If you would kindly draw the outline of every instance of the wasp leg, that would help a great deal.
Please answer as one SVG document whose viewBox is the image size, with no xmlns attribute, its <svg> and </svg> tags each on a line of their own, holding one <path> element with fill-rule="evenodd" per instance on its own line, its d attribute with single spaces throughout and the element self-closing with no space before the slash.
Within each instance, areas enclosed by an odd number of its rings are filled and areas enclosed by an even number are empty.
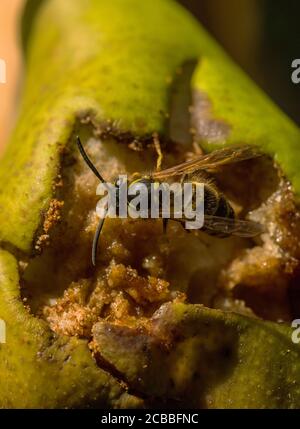
<svg viewBox="0 0 300 429">
<path fill-rule="evenodd" d="M 167 232 L 167 227 L 169 219 L 165 218 L 163 218 L 163 233 L 166 234 Z"/>
<path fill-rule="evenodd" d="M 140 178 L 141 178 L 141 173 L 140 173 L 137 172 L 133 173 L 130 179 L 131 183 L 132 182 Z"/>
<path fill-rule="evenodd" d="M 159 138 L 157 133 L 153 134 L 153 141 L 154 147 L 156 151 L 158 157 L 157 159 L 157 163 L 156 170 L 159 171 L 161 170 L 161 167 L 163 159 L 163 154 L 162 152 L 160 143 Z"/>
<path fill-rule="evenodd" d="M 189 175 L 185 174 L 181 177 L 180 185 L 181 183 L 181 187 L 187 179 L 188 176 Z"/>
<path fill-rule="evenodd" d="M 193 143 L 193 147 L 195 155 L 200 156 L 200 155 L 204 155 L 204 153 L 200 145 L 195 141 Z"/>
<path fill-rule="evenodd" d="M 106 215 L 105 213 L 105 217 L 101 218 L 99 222 L 94 236 L 92 248 L 92 262 L 93 266 L 96 266 L 97 252 L 98 245 L 99 239 L 104 223 Z"/>
</svg>

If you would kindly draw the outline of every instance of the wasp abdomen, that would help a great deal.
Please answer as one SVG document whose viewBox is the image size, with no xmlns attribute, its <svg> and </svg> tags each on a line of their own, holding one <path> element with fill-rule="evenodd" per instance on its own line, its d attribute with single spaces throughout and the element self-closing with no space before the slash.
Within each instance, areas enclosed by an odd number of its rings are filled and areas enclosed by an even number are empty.
<svg viewBox="0 0 300 429">
<path fill-rule="evenodd" d="M 233 209 L 230 204 L 223 195 L 220 195 L 218 203 L 218 207 L 214 215 L 220 217 L 228 218 L 233 219 L 235 218 L 235 214 Z"/>
<path fill-rule="evenodd" d="M 204 184 L 204 214 L 207 215 L 215 215 L 218 209 L 219 203 L 219 196 L 218 192 L 214 186 L 206 184 Z"/>
<path fill-rule="evenodd" d="M 233 209 L 230 204 L 225 197 L 225 196 L 220 193 L 216 188 L 211 185 L 205 185 L 204 196 L 204 212 L 206 216 L 214 216 L 222 218 L 231 219 L 235 219 L 235 214 Z M 218 232 L 210 228 L 206 228 L 204 221 L 203 231 L 210 235 L 224 238 L 229 236 L 230 234 Z"/>
</svg>

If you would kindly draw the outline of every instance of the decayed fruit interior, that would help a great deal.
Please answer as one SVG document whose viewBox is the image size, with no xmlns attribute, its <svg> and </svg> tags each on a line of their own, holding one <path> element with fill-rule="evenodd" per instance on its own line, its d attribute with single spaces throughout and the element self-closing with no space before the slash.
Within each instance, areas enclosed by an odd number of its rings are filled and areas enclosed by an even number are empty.
<svg viewBox="0 0 300 429">
<path fill-rule="evenodd" d="M 178 301 L 202 304 L 209 307 L 242 313 L 252 317 L 260 317 L 277 321 L 288 321 L 293 317 L 297 300 L 297 280 L 300 255 L 299 242 L 300 229 L 299 214 L 296 209 L 291 188 L 270 159 L 263 157 L 226 167 L 215 175 L 216 182 L 232 203 L 239 216 L 261 222 L 267 231 L 259 237 L 248 239 L 235 237 L 221 238 L 210 236 L 204 233 L 187 233 L 180 224 L 171 221 L 165 234 L 160 220 L 107 219 L 101 235 L 96 269 L 91 264 L 91 246 L 98 219 L 95 209 L 99 198 L 96 194 L 98 180 L 84 163 L 75 145 L 73 136 L 63 154 L 61 171 L 54 185 L 54 196 L 35 243 L 37 255 L 29 261 L 20 263 L 23 299 L 34 314 L 46 320 L 56 333 L 89 339 L 90 348 L 94 351 L 93 329 L 98 321 L 104 320 L 114 324 L 146 329 L 150 318 L 165 302 Z M 136 150 L 111 138 L 98 138 L 88 131 L 81 136 L 87 152 L 105 179 L 113 183 L 115 178 L 122 173 L 130 175 L 136 172 L 148 172 L 155 168 L 156 154 L 151 144 L 141 150 Z M 164 149 L 164 166 L 174 165 L 193 155 L 190 148 L 173 145 Z"/>
</svg>

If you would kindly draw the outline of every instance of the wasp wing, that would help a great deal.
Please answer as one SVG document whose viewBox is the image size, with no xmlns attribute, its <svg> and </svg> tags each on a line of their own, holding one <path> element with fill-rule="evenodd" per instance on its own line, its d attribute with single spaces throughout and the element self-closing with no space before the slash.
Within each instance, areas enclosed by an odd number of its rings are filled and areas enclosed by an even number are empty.
<svg viewBox="0 0 300 429">
<path fill-rule="evenodd" d="M 245 220 L 233 219 L 214 216 L 205 215 L 204 228 L 211 231 L 216 232 L 242 237 L 253 237 L 263 233 L 265 230 L 264 226 L 259 223 L 251 221 Z"/>
<path fill-rule="evenodd" d="M 156 172 L 152 174 L 152 178 L 160 180 L 170 177 L 193 173 L 198 170 L 208 170 L 217 168 L 221 166 L 254 158 L 262 155 L 254 147 L 248 146 L 233 146 L 229 148 L 225 148 L 211 152 L 210 154 L 203 155 L 196 157 L 191 160 L 161 171 Z"/>
</svg>

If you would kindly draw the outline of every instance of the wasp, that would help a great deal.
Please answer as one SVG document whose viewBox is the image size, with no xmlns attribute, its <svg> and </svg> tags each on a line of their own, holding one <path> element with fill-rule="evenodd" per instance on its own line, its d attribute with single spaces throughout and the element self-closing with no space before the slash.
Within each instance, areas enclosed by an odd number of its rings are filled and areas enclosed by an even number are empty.
<svg viewBox="0 0 300 429">
<path fill-rule="evenodd" d="M 264 232 L 263 226 L 256 222 L 238 219 L 230 203 L 211 179 L 209 173 L 214 171 L 223 166 L 255 158 L 262 155 L 253 147 L 246 145 L 216 150 L 208 154 L 196 156 L 193 159 L 163 170 L 159 169 L 155 172 L 145 175 L 136 172 L 128 185 L 128 194 L 131 189 L 130 195 L 134 194 L 136 189 L 142 184 L 146 187 L 149 194 L 149 201 L 152 186 L 156 184 L 160 185 L 164 181 L 177 177 L 181 177 L 181 182 L 200 183 L 204 186 L 204 224 L 202 230 L 209 235 L 216 235 L 220 237 L 227 237 L 232 235 L 242 237 L 254 237 Z M 98 179 L 104 184 L 105 181 L 86 153 L 83 147 L 79 137 L 77 137 L 77 144 L 81 155 L 88 166 Z M 98 242 L 105 218 L 105 216 L 100 219 L 94 238 L 92 249 L 92 262 L 95 267 L 96 263 Z M 172 218 L 168 219 L 163 218 L 163 229 L 166 231 L 168 221 L 172 219 L 183 223 L 184 219 L 176 219 Z M 120 185 L 117 180 L 114 185 L 118 188 Z M 159 153 L 159 166 L 161 162 L 161 153 Z M 132 197 L 128 196 L 128 205 Z"/>
</svg>

